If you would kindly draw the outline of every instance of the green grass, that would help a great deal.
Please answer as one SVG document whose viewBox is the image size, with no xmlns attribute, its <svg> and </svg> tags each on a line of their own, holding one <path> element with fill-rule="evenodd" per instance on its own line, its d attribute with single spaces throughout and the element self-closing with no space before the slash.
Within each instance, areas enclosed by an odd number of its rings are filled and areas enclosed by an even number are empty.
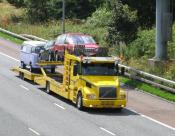
<svg viewBox="0 0 175 136">
<path fill-rule="evenodd" d="M 10 41 L 17 44 L 21 44 L 23 41 L 17 38 L 15 38 L 11 36 L 4 33 L 0 32 L 0 37 L 2 38 Z"/>
<path fill-rule="evenodd" d="M 142 90 L 149 93 L 160 97 L 170 101 L 175 102 L 175 94 L 168 92 L 152 86 L 148 84 L 138 81 L 124 77 L 120 77 L 120 81 L 123 83 L 125 83 L 125 84 L 135 88 L 139 88 L 137 89 Z"/>
</svg>

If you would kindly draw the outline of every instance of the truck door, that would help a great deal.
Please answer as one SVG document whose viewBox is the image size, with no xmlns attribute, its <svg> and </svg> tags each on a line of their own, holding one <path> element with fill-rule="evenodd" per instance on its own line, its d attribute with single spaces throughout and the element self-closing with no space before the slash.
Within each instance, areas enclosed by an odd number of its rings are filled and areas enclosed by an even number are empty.
<svg viewBox="0 0 175 136">
<path fill-rule="evenodd" d="M 69 98 L 74 101 L 75 99 L 76 101 L 76 97 L 77 87 L 78 81 L 79 75 L 78 77 L 79 66 L 80 66 L 78 62 L 74 61 L 71 61 L 71 67 L 70 82 L 70 86 L 69 84 L 70 91 Z"/>
</svg>

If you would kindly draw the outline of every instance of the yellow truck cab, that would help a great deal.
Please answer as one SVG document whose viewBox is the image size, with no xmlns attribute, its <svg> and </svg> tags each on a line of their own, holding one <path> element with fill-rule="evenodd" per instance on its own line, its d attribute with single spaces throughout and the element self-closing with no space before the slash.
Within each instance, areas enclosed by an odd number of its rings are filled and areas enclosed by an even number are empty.
<svg viewBox="0 0 175 136">
<path fill-rule="evenodd" d="M 77 108 L 81 110 L 86 107 L 91 108 L 116 108 L 121 109 L 126 106 L 126 93 L 120 87 L 120 83 L 117 75 L 118 73 L 117 67 L 118 59 L 111 57 L 85 57 L 72 55 L 66 52 L 64 58 L 63 66 L 64 70 L 62 74 L 58 73 L 53 75 L 47 75 L 46 71 L 41 67 L 42 75 L 43 76 L 35 77 L 33 81 L 45 87 L 48 94 L 51 91 L 65 98 L 70 100 L 76 104 Z M 41 66 L 50 65 L 44 62 Z"/>
</svg>

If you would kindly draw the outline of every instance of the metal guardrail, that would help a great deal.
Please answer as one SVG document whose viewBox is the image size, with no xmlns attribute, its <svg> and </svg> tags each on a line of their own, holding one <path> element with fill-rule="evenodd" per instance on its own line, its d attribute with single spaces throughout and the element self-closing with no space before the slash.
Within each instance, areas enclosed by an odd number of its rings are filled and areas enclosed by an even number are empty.
<svg viewBox="0 0 175 136">
<path fill-rule="evenodd" d="M 1 28 L 0 27 L 0 32 L 2 32 L 6 34 L 10 35 L 19 39 L 27 41 L 30 41 L 31 39 L 25 37 L 14 33 Z"/>
<path fill-rule="evenodd" d="M 125 75 L 133 79 L 139 80 L 141 81 L 152 85 L 166 90 L 168 91 L 173 92 L 175 93 L 175 81 L 170 80 L 154 75 L 150 74 L 146 72 L 141 71 L 134 68 L 130 67 L 120 64 L 119 65 L 120 68 L 124 68 L 126 72 L 126 74 Z"/>
<path fill-rule="evenodd" d="M 170 80 L 154 75 L 150 74 L 146 72 L 141 71 L 131 67 L 126 66 L 122 64 L 119 64 L 119 66 L 122 72 L 122 69 L 126 71 L 126 74 L 124 74 L 130 78 L 142 81 L 143 82 L 150 84 L 157 87 L 162 88 L 170 92 L 171 92 L 175 93 L 175 81 Z M 20 35 L 13 33 L 4 29 L 0 28 L 0 31 L 15 37 L 20 39 L 29 41 L 29 40 L 33 39 L 41 41 L 48 41 L 44 39 L 36 36 L 24 34 Z"/>
<path fill-rule="evenodd" d="M 46 40 L 42 38 L 32 35 L 25 34 L 21 34 L 21 36 L 31 39 L 41 41 L 47 42 L 49 40 Z"/>
</svg>

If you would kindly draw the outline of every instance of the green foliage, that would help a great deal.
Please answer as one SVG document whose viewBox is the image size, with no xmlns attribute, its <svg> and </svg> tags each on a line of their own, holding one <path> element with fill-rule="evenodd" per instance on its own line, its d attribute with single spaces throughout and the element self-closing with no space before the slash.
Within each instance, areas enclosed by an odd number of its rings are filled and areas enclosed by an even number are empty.
<svg viewBox="0 0 175 136">
<path fill-rule="evenodd" d="M 26 4 L 28 11 L 28 15 L 30 20 L 38 22 L 42 22 L 50 20 L 60 20 L 62 17 L 62 0 L 26 0 Z M 80 19 L 84 19 L 91 15 L 96 9 L 100 5 L 103 3 L 103 0 L 102 1 L 96 0 L 65 0 L 66 4 L 66 18 L 73 18 Z"/>
<path fill-rule="evenodd" d="M 0 32 L 0 37 L 10 41 L 17 44 L 22 44 L 23 41 L 17 38 L 15 38 L 11 36 L 4 33 Z"/>
<path fill-rule="evenodd" d="M 50 4 L 48 0 L 27 0 L 26 3 L 28 11 L 27 12 L 28 16 L 30 21 L 32 22 L 36 21 L 37 22 L 44 22 L 48 20 L 49 18 L 49 13 L 50 9 L 49 5 L 50 7 L 49 3 Z"/>
<path fill-rule="evenodd" d="M 155 18 L 156 14 L 155 16 L 156 6 L 156 0 L 140 0 L 136 2 L 135 0 L 122 0 L 123 4 L 127 4 L 133 9 L 138 11 L 138 19 L 139 25 L 145 28 L 149 27 L 149 28 L 153 26 L 154 23 L 155 25 Z"/>
<path fill-rule="evenodd" d="M 112 14 L 110 10 L 109 10 L 105 7 L 101 7 L 95 11 L 92 15 L 92 16 L 87 19 L 87 25 L 91 26 L 92 27 L 108 27 L 106 26 L 110 23 L 109 22 L 112 18 Z"/>
<path fill-rule="evenodd" d="M 136 38 L 137 28 L 137 13 L 136 11 L 132 11 L 128 6 L 129 5 L 123 5 L 120 0 L 116 0 L 113 6 L 112 15 L 112 19 L 109 24 L 108 27 L 108 33 L 107 40 L 109 44 L 115 46 L 119 44 L 121 42 L 125 42 L 127 44 L 134 40 Z"/>
<path fill-rule="evenodd" d="M 139 30 L 137 35 L 137 39 L 132 42 L 128 45 L 128 47 L 125 52 L 125 56 L 128 58 L 132 57 L 137 58 L 139 58 L 145 56 L 146 58 L 150 58 L 154 57 L 155 47 L 155 29 L 150 29 L 152 30 Z"/>
<path fill-rule="evenodd" d="M 16 6 L 16 7 L 20 7 L 25 6 L 25 0 L 7 0 L 8 2 Z"/>
<path fill-rule="evenodd" d="M 131 86 L 140 90 L 143 90 L 144 91 L 160 97 L 165 99 L 171 101 L 175 102 L 175 95 L 166 91 L 160 89 L 152 86 L 148 84 L 141 82 L 140 82 L 136 80 L 129 79 L 124 77 L 120 77 L 120 81 L 126 84 L 127 85 Z"/>
</svg>

